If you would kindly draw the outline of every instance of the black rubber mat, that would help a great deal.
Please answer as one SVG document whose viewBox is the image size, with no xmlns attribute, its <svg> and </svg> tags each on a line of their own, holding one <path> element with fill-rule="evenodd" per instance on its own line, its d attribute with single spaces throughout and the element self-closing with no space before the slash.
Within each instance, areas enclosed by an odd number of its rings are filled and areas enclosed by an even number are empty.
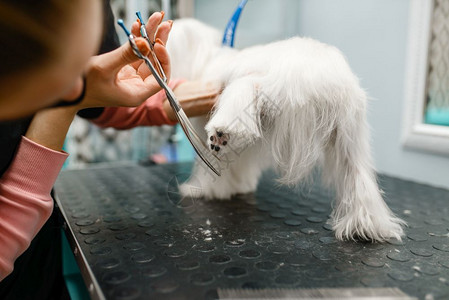
<svg viewBox="0 0 449 300">
<path fill-rule="evenodd" d="M 147 167 L 123 166 L 62 172 L 56 185 L 57 196 L 69 225 L 67 232 L 71 229 L 80 248 L 76 250 L 78 261 L 87 263 L 93 273 L 84 272 L 86 283 L 95 296 L 95 281 L 107 299 L 216 299 L 218 288 L 277 288 L 398 287 L 407 294 L 423 299 L 431 295 L 436 299 L 449 299 L 449 191 L 383 176 L 379 180 L 389 207 L 409 223 L 404 240 L 380 244 L 336 241 L 326 221 L 331 210 L 332 195 L 320 188 L 318 184 L 295 191 L 284 187 L 277 187 L 272 173 L 265 174 L 255 194 L 237 197 L 229 201 L 206 201 L 199 199 L 181 199 L 177 192 L 176 185 L 187 178 L 191 164 Z"/>
</svg>

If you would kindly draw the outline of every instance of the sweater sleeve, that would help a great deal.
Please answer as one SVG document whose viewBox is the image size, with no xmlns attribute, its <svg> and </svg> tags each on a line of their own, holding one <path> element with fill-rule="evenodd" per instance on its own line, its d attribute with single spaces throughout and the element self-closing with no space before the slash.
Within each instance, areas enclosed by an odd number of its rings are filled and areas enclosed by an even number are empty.
<svg viewBox="0 0 449 300">
<path fill-rule="evenodd" d="M 140 106 L 131 108 L 125 107 L 111 107 L 105 108 L 102 114 L 97 119 L 90 119 L 93 123 L 102 128 L 111 127 L 118 129 L 127 129 L 139 126 L 150 126 L 173 125 L 177 123 L 176 121 L 171 121 L 167 116 L 163 108 L 163 103 L 166 98 L 165 92 L 162 90 L 149 98 L 143 103 Z M 172 80 L 169 84 L 170 88 L 174 89 L 174 88 L 184 81 L 182 80 Z"/>
<path fill-rule="evenodd" d="M 22 136 L 16 155 L 10 166 L 0 179 L 0 281 L 4 279 L 13 269 L 14 262 L 28 247 L 31 241 L 48 219 L 53 209 L 53 201 L 50 195 L 51 189 L 68 154 L 52 150 L 38 144 Z"/>
</svg>

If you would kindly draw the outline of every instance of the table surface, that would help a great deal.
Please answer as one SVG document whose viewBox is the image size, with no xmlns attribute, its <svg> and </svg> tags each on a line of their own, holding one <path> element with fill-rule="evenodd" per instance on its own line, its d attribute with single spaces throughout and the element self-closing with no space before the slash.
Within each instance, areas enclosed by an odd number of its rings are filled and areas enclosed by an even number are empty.
<svg viewBox="0 0 449 300">
<path fill-rule="evenodd" d="M 292 190 L 276 185 L 274 174 L 269 172 L 264 175 L 255 194 L 238 196 L 229 201 L 207 201 L 200 199 L 182 199 L 177 191 L 177 185 L 189 176 L 192 164 L 176 164 L 145 167 L 133 165 L 114 166 L 62 172 L 55 186 L 58 204 L 66 222 L 65 229 L 85 281 L 93 299 L 217 299 L 217 288 L 241 288 L 245 289 L 270 288 L 304 289 L 308 288 L 397 287 L 409 295 L 422 299 L 431 293 L 435 299 L 449 299 L 449 191 L 380 175 L 379 181 L 387 202 L 394 212 L 407 221 L 409 226 L 403 241 L 392 240 L 387 243 L 341 242 L 335 239 L 327 221 L 331 209 L 332 193 L 321 188 L 318 181 L 314 185 Z"/>
</svg>

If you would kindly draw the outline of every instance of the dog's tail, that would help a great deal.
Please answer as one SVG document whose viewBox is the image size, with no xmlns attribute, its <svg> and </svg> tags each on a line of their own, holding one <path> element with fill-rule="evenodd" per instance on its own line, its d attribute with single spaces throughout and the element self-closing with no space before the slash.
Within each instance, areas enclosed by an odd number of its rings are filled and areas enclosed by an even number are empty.
<svg viewBox="0 0 449 300">
<path fill-rule="evenodd" d="M 406 223 L 394 215 L 384 201 L 378 186 L 375 172 L 372 163 L 369 141 L 369 127 L 366 120 L 366 95 L 360 88 L 354 88 L 352 99 L 348 99 L 352 110 L 347 108 L 340 112 L 340 118 L 335 120 L 335 127 L 325 148 L 325 158 L 323 170 L 323 177 L 327 183 L 336 189 L 336 201 L 332 216 L 333 226 L 337 239 L 352 239 L 356 237 L 368 240 L 383 241 L 392 237 L 400 240 L 403 233 L 402 226 Z"/>
</svg>

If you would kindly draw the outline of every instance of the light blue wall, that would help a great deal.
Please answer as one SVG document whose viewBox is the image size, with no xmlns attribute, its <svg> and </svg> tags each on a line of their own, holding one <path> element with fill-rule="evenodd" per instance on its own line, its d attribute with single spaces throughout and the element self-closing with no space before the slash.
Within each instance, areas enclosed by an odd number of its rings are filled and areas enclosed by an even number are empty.
<svg viewBox="0 0 449 300">
<path fill-rule="evenodd" d="M 296 35 L 308 36 L 336 46 L 345 54 L 353 70 L 361 79 L 361 83 L 371 98 L 368 115 L 372 131 L 372 145 L 376 168 L 380 172 L 403 178 L 449 188 L 449 157 L 445 157 L 405 150 L 400 143 L 403 112 L 406 49 L 408 29 L 409 0 L 281 0 L 277 1 L 263 0 L 249 0 L 241 18 L 236 39 L 236 46 L 240 48 L 253 44 L 263 43 Z M 218 28 L 224 28 L 238 1 L 234 0 L 195 0 L 195 17 Z"/>
</svg>

